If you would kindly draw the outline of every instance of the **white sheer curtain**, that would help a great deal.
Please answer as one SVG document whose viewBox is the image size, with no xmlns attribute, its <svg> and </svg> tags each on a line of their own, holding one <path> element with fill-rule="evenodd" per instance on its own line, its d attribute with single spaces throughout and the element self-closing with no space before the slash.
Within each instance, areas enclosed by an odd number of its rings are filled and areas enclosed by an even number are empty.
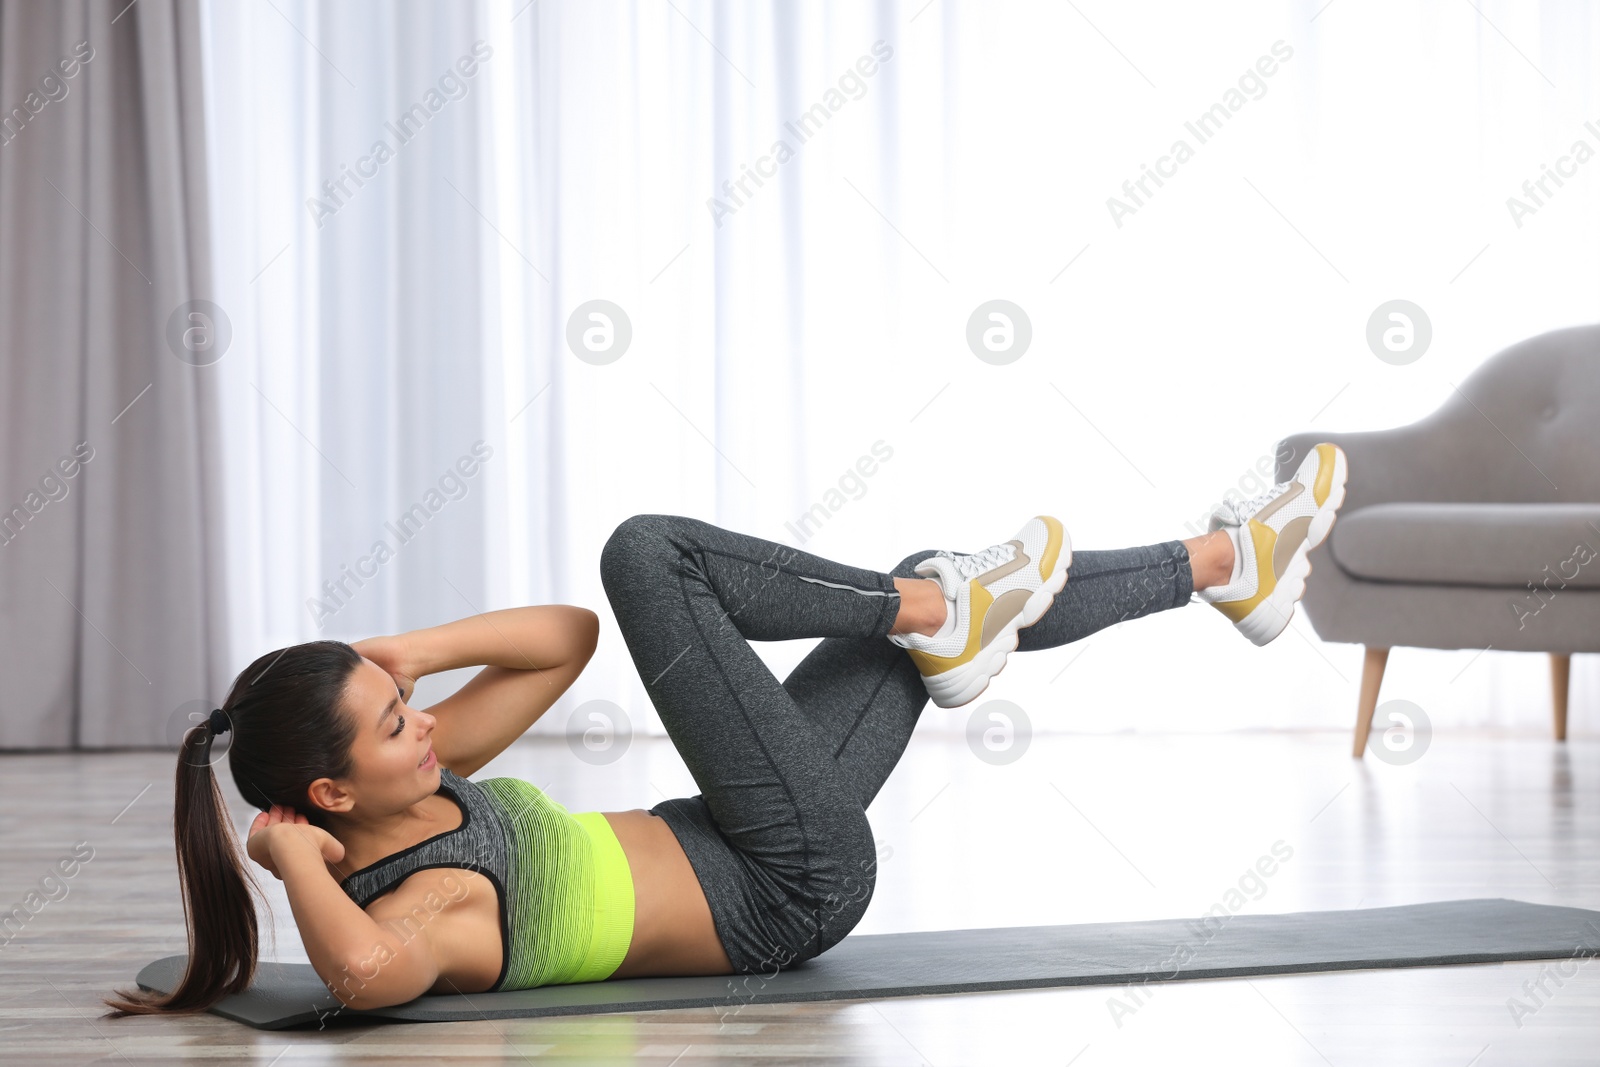
<svg viewBox="0 0 1600 1067">
<path fill-rule="evenodd" d="M 1581 139 L 1600 147 L 1596 57 L 1600 18 L 1588 5 L 1267 3 L 1228 7 L 938 3 L 816 4 L 498 2 L 209 5 L 207 7 L 219 300 L 233 319 L 234 348 L 223 362 L 237 664 L 276 645 L 327 635 L 352 640 L 517 604 L 567 601 L 595 607 L 606 624 L 596 661 L 550 718 L 595 697 L 617 701 L 641 731 L 660 731 L 605 604 L 596 561 L 615 523 L 635 512 L 684 513 L 856 564 L 886 568 L 914 549 L 990 545 L 1041 510 L 1062 516 L 1081 550 L 1190 537 L 1204 510 L 1290 431 L 1384 427 L 1425 415 L 1480 361 L 1516 339 L 1600 316 L 1600 161 L 1583 165 L 1518 228 L 1506 203 Z M 1350 726 L 1360 650 L 1319 642 L 1305 619 L 1266 651 L 1249 646 L 1211 609 L 1194 605 L 1011 664 L 1005 681 L 1040 730 Z M 1435 724 L 1548 730 L 1540 657 L 1417 651 L 1391 657 L 1386 695 L 1426 688 Z M 1427 357 L 1397 368 L 1365 349 L 1365 321 L 1377 304 L 1400 296 L 1426 308 L 1435 330 Z M 993 298 L 1025 309 L 1033 341 L 1016 362 L 994 366 L 967 346 L 968 317 Z M 579 357 L 568 344 L 569 319 L 597 299 L 623 309 L 632 341 L 614 362 Z M 1574 732 L 1582 732 L 1600 673 L 1580 656 L 1573 670 Z M 1134 201 L 1126 191 L 1182 137 L 1194 152 Z M 1231 98 L 1227 121 L 1202 143 L 1185 126 Z M 812 643 L 758 646 L 781 675 Z M 1265 720 L 1251 689 L 1300 694 Z M 409 509 L 418 523 L 407 540 L 391 529 Z M 383 540 L 393 558 L 362 562 Z M 409 108 L 419 129 L 392 131 Z M 1116 221 L 1109 198 L 1137 207 Z"/>
</svg>

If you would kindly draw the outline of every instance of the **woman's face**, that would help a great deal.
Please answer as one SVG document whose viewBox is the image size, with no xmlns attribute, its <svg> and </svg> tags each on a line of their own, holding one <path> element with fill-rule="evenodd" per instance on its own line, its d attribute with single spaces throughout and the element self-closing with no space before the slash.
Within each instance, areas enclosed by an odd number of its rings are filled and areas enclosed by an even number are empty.
<svg viewBox="0 0 1600 1067">
<path fill-rule="evenodd" d="M 406 704 L 394 679 L 374 662 L 364 657 L 347 684 L 344 700 L 345 713 L 354 717 L 357 729 L 351 752 L 354 768 L 337 795 L 319 795 L 317 790 L 333 784 L 329 778 L 313 785 L 313 795 L 338 814 L 348 815 L 359 795 L 361 807 L 372 812 L 394 812 L 414 804 L 419 798 L 436 792 L 440 783 L 439 763 L 431 748 L 436 717 Z"/>
</svg>

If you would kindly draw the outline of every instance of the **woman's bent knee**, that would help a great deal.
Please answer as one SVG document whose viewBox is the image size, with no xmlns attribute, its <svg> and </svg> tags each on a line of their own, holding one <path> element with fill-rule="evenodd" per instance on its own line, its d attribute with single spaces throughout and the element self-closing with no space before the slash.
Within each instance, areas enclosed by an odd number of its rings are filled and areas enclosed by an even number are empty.
<svg viewBox="0 0 1600 1067">
<path fill-rule="evenodd" d="M 826 875 L 815 879 L 811 887 L 810 907 L 806 909 L 808 924 L 814 920 L 816 952 L 824 952 L 844 939 L 863 918 L 875 890 L 880 852 L 864 814 L 855 831 L 842 835 L 833 842 L 833 862 L 828 864 Z"/>
<path fill-rule="evenodd" d="M 636 514 L 625 519 L 615 528 L 602 549 L 599 564 L 603 585 L 630 572 L 636 573 L 645 560 L 660 552 L 667 543 L 667 532 L 674 516 L 656 514 Z"/>
</svg>

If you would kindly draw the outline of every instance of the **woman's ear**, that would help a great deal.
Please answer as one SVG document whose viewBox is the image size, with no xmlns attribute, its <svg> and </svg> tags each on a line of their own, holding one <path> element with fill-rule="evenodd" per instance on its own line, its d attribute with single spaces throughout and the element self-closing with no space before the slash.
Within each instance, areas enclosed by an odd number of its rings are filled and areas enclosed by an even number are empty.
<svg viewBox="0 0 1600 1067">
<path fill-rule="evenodd" d="M 312 782 L 306 789 L 309 802 L 322 812 L 345 813 L 354 807 L 354 797 L 330 778 L 324 777 Z"/>
</svg>

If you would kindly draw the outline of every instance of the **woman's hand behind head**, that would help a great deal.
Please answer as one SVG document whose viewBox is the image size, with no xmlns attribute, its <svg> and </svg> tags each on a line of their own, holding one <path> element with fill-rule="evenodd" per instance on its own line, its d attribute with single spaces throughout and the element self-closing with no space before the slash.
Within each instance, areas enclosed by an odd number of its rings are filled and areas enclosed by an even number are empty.
<svg viewBox="0 0 1600 1067">
<path fill-rule="evenodd" d="M 258 813 L 250 828 L 246 845 L 247 854 L 281 881 L 282 877 L 278 870 L 272 852 L 275 843 L 287 834 L 293 834 L 313 845 L 328 863 L 337 863 L 344 858 L 344 845 L 330 834 L 318 827 L 311 825 L 305 815 L 295 813 L 292 807 L 274 804 L 269 811 Z"/>
<path fill-rule="evenodd" d="M 417 668 L 414 664 L 410 644 L 404 634 L 398 635 L 372 637 L 355 642 L 350 646 L 359 654 L 375 663 L 392 677 L 400 687 L 403 701 L 409 703 L 416 684 Z"/>
</svg>

